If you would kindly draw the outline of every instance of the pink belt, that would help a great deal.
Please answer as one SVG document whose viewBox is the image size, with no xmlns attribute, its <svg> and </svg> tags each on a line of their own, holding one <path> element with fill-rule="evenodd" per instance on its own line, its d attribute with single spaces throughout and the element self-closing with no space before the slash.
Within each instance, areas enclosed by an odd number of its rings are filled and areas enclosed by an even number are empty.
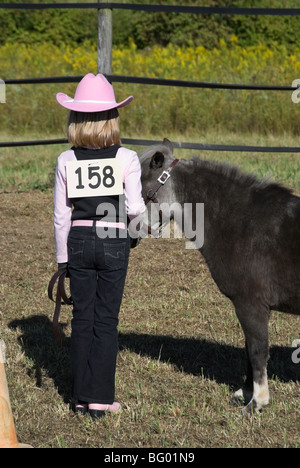
<svg viewBox="0 0 300 468">
<path fill-rule="evenodd" d="M 126 227 L 124 223 L 105 222 L 101 221 L 96 221 L 96 227 L 116 228 L 121 229 L 126 229 Z M 72 222 L 72 226 L 75 227 L 93 227 L 94 221 L 92 220 L 75 220 L 73 221 Z"/>
</svg>

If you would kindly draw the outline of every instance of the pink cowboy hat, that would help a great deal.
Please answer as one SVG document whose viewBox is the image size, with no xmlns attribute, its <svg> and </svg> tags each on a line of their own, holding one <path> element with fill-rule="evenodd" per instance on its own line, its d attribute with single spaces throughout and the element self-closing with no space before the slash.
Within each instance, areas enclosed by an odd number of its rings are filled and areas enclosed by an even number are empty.
<svg viewBox="0 0 300 468">
<path fill-rule="evenodd" d="M 94 75 L 90 72 L 79 83 L 75 94 L 74 99 L 63 93 L 58 93 L 56 96 L 58 103 L 67 109 L 79 112 L 100 112 L 122 107 L 127 106 L 133 99 L 132 95 L 122 102 L 117 103 L 112 85 L 108 81 L 103 74 Z"/>
</svg>

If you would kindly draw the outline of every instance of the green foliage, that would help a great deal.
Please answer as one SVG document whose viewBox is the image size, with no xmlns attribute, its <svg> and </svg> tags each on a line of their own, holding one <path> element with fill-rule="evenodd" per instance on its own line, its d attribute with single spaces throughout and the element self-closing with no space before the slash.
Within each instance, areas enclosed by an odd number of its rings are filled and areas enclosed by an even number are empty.
<svg viewBox="0 0 300 468">
<path fill-rule="evenodd" d="M 73 45 L 80 44 L 86 41 L 97 42 L 97 13 L 93 10 L 68 10 L 52 9 L 50 10 L 0 10 L 0 44 L 2 45 L 8 42 L 14 42 L 26 44 L 32 44 L 48 42 L 57 45 Z"/>
<path fill-rule="evenodd" d="M 269 46 L 275 43 L 286 46 L 291 50 L 297 43 L 300 17 L 288 17 L 212 15 L 197 15 L 187 14 L 138 12 L 122 10 L 114 10 L 114 46 L 127 45 L 131 38 L 140 49 L 158 44 L 164 46 L 170 43 L 179 46 L 197 46 L 202 45 L 210 49 L 219 47 L 220 39 L 224 39 L 228 44 L 232 35 L 237 36 L 242 46 L 256 45 L 262 43 Z M 95 44 L 97 40 L 97 12 L 93 10 L 0 10 L 0 45 L 10 41 L 28 44 L 50 42 L 56 45 L 76 45 L 88 41 Z M 288 5 L 282 5 L 282 0 L 248 0 L 244 3 L 240 0 L 203 0 L 200 5 L 205 6 L 272 7 L 295 8 L 299 6 L 297 0 L 289 0 Z M 176 5 L 199 6 L 199 0 L 131 0 L 130 3 L 149 3 Z M 35 3 L 39 0 L 32 0 L 28 3 Z"/>
<path fill-rule="evenodd" d="M 127 43 L 129 37 L 133 39 L 139 49 L 156 44 L 165 45 L 169 43 L 180 46 L 197 46 L 202 45 L 208 48 L 219 47 L 220 39 L 224 39 L 228 44 L 232 35 L 238 36 L 240 44 L 244 46 L 255 45 L 262 43 L 269 46 L 275 43 L 286 46 L 290 49 L 297 44 L 300 17 L 278 16 L 262 16 L 200 15 L 135 12 L 126 12 L 126 21 L 124 21 L 124 12 L 116 10 L 114 14 L 114 39 L 117 45 Z M 244 2 L 240 0 L 203 0 L 200 6 L 213 6 L 273 8 L 299 8 L 298 0 L 289 0 L 288 4 L 283 5 L 281 0 L 248 0 Z M 199 6 L 199 0 L 154 0 L 132 0 L 131 3 L 149 3 L 194 6 Z"/>
</svg>

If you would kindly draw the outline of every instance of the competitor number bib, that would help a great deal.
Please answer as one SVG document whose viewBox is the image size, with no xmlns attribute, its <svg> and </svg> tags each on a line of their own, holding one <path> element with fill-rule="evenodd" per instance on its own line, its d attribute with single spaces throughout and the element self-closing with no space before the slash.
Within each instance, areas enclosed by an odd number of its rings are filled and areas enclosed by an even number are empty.
<svg viewBox="0 0 300 468">
<path fill-rule="evenodd" d="M 119 195 L 123 194 L 123 182 L 121 161 L 115 158 L 109 159 L 99 159 L 75 161 L 70 161 L 66 162 L 67 183 L 68 197 L 73 198 L 91 197 L 102 196 Z"/>
</svg>

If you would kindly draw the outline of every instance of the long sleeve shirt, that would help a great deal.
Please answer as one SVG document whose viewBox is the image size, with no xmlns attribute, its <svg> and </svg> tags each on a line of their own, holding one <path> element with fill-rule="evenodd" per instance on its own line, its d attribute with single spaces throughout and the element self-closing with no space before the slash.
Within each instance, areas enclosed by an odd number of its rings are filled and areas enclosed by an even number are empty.
<svg viewBox="0 0 300 468">
<path fill-rule="evenodd" d="M 54 199 L 54 229 L 56 249 L 56 257 L 57 263 L 68 263 L 68 257 L 67 240 L 71 226 L 72 210 L 72 202 L 68 197 L 67 190 L 66 161 L 76 161 L 74 150 L 70 149 L 60 155 L 57 162 L 55 182 Z M 116 158 L 120 159 L 122 166 L 122 171 L 126 209 L 127 214 L 131 219 L 145 212 L 145 204 L 142 196 L 141 173 L 141 165 L 137 153 L 121 146 L 117 153 Z"/>
</svg>

